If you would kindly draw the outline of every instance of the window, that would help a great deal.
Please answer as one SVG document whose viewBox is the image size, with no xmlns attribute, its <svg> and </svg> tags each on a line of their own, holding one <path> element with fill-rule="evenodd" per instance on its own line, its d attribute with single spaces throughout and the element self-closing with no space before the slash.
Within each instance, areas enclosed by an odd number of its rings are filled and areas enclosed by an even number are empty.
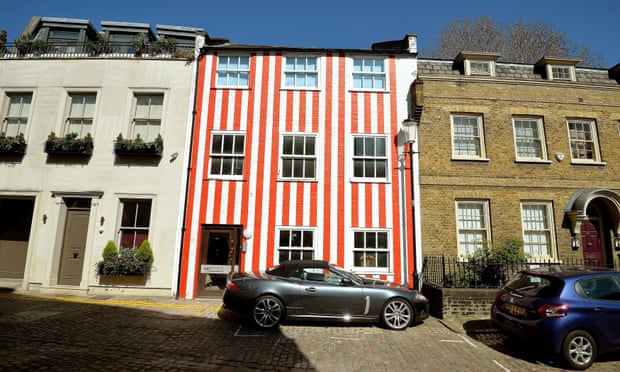
<svg viewBox="0 0 620 372">
<path fill-rule="evenodd" d="M 552 216 L 553 216 L 551 204 L 542 202 L 524 202 L 521 204 L 524 250 L 525 255 L 551 257 L 552 255 L 552 229 L 553 225 Z"/>
<path fill-rule="evenodd" d="M 468 256 L 473 254 L 490 241 L 490 235 L 488 217 L 488 202 L 484 201 L 457 201 L 457 220 L 458 254 L 461 256 Z"/>
<path fill-rule="evenodd" d="M 572 160 L 579 162 L 596 162 L 600 160 L 597 138 L 595 122 L 591 120 L 582 120 L 572 119 L 568 121 L 569 136 Z"/>
<path fill-rule="evenodd" d="M 282 167 L 281 178 L 314 179 L 316 174 L 316 154 L 315 152 L 316 136 L 312 135 L 303 135 L 284 135 L 282 142 Z"/>
<path fill-rule="evenodd" d="M 381 90 L 385 89 L 385 83 L 386 79 L 383 58 L 376 58 L 361 57 L 353 59 L 353 87 L 356 89 L 372 89 Z"/>
<path fill-rule="evenodd" d="M 145 142 L 151 142 L 155 140 L 160 133 L 162 113 L 164 94 L 155 94 L 153 95 L 136 95 L 136 106 L 134 120 L 134 137 L 140 136 Z"/>
<path fill-rule="evenodd" d="M 379 269 L 383 269 L 387 270 L 389 267 L 389 256 L 388 231 L 354 231 L 354 243 L 353 252 L 354 266 L 358 268 Z"/>
<path fill-rule="evenodd" d="M 217 75 L 217 85 L 223 87 L 248 87 L 249 81 L 249 56 L 218 56 Z"/>
<path fill-rule="evenodd" d="M 120 246 L 126 248 L 138 248 L 143 241 L 148 239 L 151 210 L 151 200 L 146 200 L 142 199 L 138 200 L 134 199 L 129 199 L 125 200 L 121 200 L 122 208 L 122 214 L 120 230 Z"/>
<path fill-rule="evenodd" d="M 306 229 L 284 229 L 280 229 L 279 235 L 278 258 L 280 262 L 287 260 L 304 259 L 314 259 L 314 231 Z"/>
<path fill-rule="evenodd" d="M 476 158 L 479 159 L 485 157 L 482 121 L 482 115 L 454 115 L 452 118 L 453 144 L 453 157 L 457 158 L 470 159 Z"/>
<path fill-rule="evenodd" d="M 571 67 L 569 66 L 551 66 L 551 72 L 552 80 L 563 80 L 570 81 L 572 80 L 571 73 Z"/>
<path fill-rule="evenodd" d="M 355 178 L 379 179 L 387 179 L 387 138 L 383 136 L 354 136 L 354 153 L 353 157 L 354 175 Z"/>
<path fill-rule="evenodd" d="M 542 123 L 542 119 L 538 118 L 516 117 L 513 120 L 516 156 L 518 160 L 547 160 L 546 147 L 544 143 L 544 132 Z"/>
<path fill-rule="evenodd" d="M 466 66 L 468 66 L 468 70 L 466 71 L 466 75 L 480 75 L 489 76 L 493 75 L 492 72 L 491 61 L 475 60 L 466 60 Z"/>
<path fill-rule="evenodd" d="M 221 176 L 240 176 L 243 174 L 244 152 L 244 145 L 245 135 L 238 133 L 214 133 L 212 137 L 210 175 Z"/>
<path fill-rule="evenodd" d="M 91 133 L 92 133 L 92 127 L 95 107 L 96 99 L 96 94 L 70 94 L 70 103 L 69 114 L 67 120 L 66 134 L 71 133 L 76 133 L 78 138 L 82 138 Z"/>
<path fill-rule="evenodd" d="M 287 56 L 286 59 L 284 74 L 286 87 L 305 88 L 317 88 L 318 83 L 317 57 L 301 56 Z"/>
<path fill-rule="evenodd" d="M 5 132 L 6 136 L 11 137 L 15 137 L 20 134 L 26 134 L 28 119 L 32 97 L 32 93 L 21 93 L 17 94 L 9 94 L 9 103 L 8 112 L 2 124 L 2 128 L 0 132 Z"/>
</svg>

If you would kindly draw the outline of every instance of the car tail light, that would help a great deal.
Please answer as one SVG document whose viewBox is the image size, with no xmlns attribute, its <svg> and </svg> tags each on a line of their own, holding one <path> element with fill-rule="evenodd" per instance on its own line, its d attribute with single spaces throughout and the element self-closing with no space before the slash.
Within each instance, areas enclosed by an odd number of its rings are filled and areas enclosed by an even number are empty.
<svg viewBox="0 0 620 372">
<path fill-rule="evenodd" d="M 568 316 L 567 315 L 569 309 L 568 305 L 564 304 L 547 304 L 540 307 L 537 311 L 541 318 L 555 318 Z"/>
<path fill-rule="evenodd" d="M 230 281 L 227 281 L 226 286 L 227 289 L 232 290 L 240 290 L 241 288 L 236 284 Z"/>
</svg>

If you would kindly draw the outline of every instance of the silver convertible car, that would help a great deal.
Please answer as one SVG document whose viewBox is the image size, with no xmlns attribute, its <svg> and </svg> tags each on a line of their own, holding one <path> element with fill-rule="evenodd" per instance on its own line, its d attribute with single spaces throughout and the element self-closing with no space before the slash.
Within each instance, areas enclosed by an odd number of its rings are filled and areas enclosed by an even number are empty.
<svg viewBox="0 0 620 372">
<path fill-rule="evenodd" d="M 284 320 L 312 320 L 381 323 L 391 330 L 402 330 L 429 317 L 429 304 L 427 298 L 418 292 L 396 284 L 373 279 L 364 278 L 324 261 L 316 260 L 283 261 L 279 266 L 261 273 L 229 273 L 223 297 L 224 308 L 247 314 L 259 328 L 267 329 L 276 327 Z"/>
</svg>

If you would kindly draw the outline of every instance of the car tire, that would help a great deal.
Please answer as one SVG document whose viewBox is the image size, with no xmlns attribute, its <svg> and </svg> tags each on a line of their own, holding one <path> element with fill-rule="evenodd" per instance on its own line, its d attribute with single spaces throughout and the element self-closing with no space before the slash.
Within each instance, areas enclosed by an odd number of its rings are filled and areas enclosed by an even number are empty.
<svg viewBox="0 0 620 372">
<path fill-rule="evenodd" d="M 596 359 L 597 353 L 597 346 L 595 340 L 587 331 L 577 330 L 568 334 L 563 343 L 562 348 L 562 357 L 569 368 L 580 370 L 584 370 L 590 367 Z"/>
<path fill-rule="evenodd" d="M 269 329 L 277 327 L 283 318 L 284 316 L 284 307 L 281 301 L 277 297 L 269 295 L 259 297 L 256 301 L 255 301 L 251 311 L 251 316 L 254 323 L 257 327 L 264 329 Z"/>
<path fill-rule="evenodd" d="M 394 330 L 404 330 L 410 325 L 414 317 L 413 309 L 409 302 L 400 298 L 395 298 L 387 301 L 384 305 L 381 311 L 381 319 L 383 324 L 388 328 Z"/>
</svg>

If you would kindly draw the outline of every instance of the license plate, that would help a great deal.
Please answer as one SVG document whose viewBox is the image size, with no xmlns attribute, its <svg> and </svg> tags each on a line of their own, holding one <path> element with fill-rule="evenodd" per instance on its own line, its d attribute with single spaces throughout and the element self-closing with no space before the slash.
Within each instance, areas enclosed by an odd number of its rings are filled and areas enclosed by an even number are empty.
<svg viewBox="0 0 620 372">
<path fill-rule="evenodd" d="M 503 307 L 509 312 L 517 315 L 524 316 L 527 312 L 528 311 L 524 308 L 514 304 L 508 303 Z"/>
</svg>

